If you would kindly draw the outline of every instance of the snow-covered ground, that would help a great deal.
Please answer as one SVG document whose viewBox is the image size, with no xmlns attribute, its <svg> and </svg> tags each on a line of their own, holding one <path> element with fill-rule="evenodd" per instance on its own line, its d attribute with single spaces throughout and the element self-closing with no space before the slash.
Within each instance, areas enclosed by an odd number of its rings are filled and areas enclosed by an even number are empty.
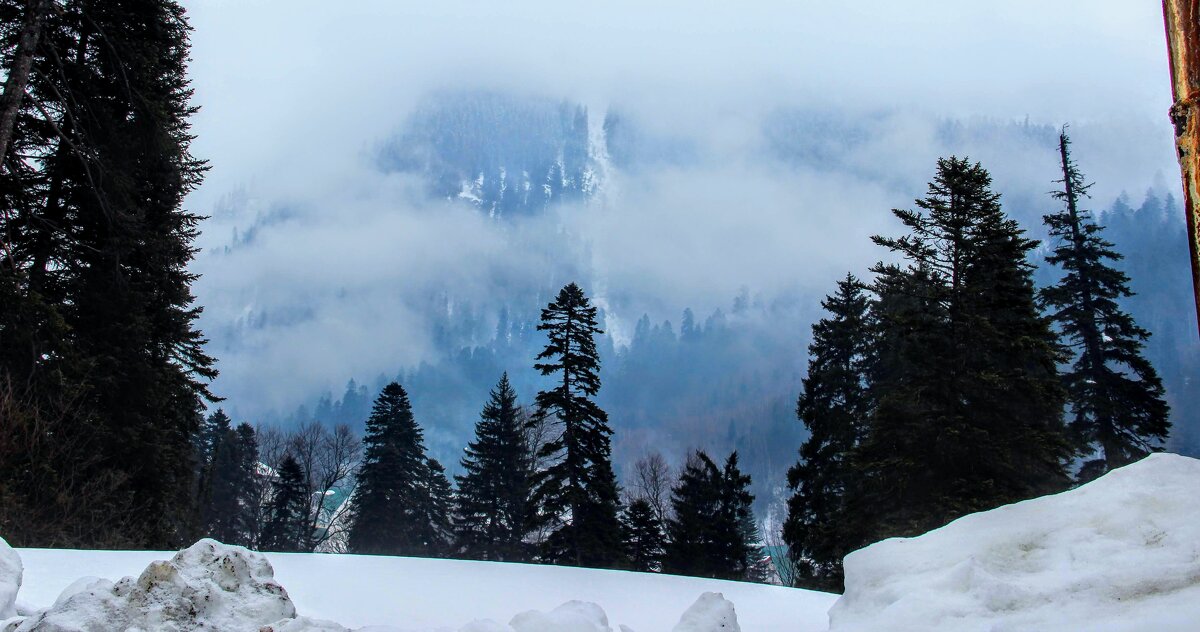
<svg viewBox="0 0 1200 632">
<path fill-rule="evenodd" d="M 0 539 L 0 632 L 241 632 L 345 632 L 346 627 L 385 626 L 359 632 L 409 631 L 508 632 L 799 632 L 830 629 L 834 632 L 1067 630 L 1180 632 L 1200 630 L 1200 460 L 1162 453 L 1111 473 L 1078 489 L 971 515 L 917 538 L 885 540 L 846 558 L 847 592 L 842 596 L 760 585 L 649 574 L 539 566 L 409 558 L 311 554 L 260 554 L 206 540 L 178 553 L 9 549 Z"/>
<path fill-rule="evenodd" d="M 405 630 L 458 629 L 476 618 L 508 623 L 516 614 L 531 610 L 548 612 L 571 600 L 596 603 L 603 608 L 614 631 L 623 623 L 638 632 L 668 632 L 704 592 L 718 592 L 734 604 L 741 629 L 750 632 L 820 631 L 827 629 L 827 612 L 837 595 L 754 584 L 637 573 L 529 565 L 372 556 L 270 553 L 265 555 L 275 570 L 275 580 L 286 589 L 300 615 L 335 621 L 350 628 L 380 624 Z M 24 563 L 25 577 L 17 601 L 28 608 L 52 605 L 62 590 L 81 576 L 91 575 L 114 580 L 124 576 L 137 577 L 152 561 L 168 559 L 175 553 L 17 549 Z"/>
<path fill-rule="evenodd" d="M 886 540 L 850 554 L 845 560 L 847 591 L 830 613 L 833 632 L 918 631 L 1085 630 L 1089 632 L 1141 630 L 1163 632 L 1200 630 L 1200 460 L 1169 454 L 1156 454 L 1076 489 L 967 516 L 916 538 Z"/>
</svg>

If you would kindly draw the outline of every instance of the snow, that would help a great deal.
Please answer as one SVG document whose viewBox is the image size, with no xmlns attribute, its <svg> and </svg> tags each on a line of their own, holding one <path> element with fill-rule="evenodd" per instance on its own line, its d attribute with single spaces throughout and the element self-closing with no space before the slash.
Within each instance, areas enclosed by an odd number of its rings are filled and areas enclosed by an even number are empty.
<svg viewBox="0 0 1200 632">
<path fill-rule="evenodd" d="M 780 587 L 652 574 L 559 567 L 414 558 L 316 554 L 263 554 L 205 539 L 179 553 L 12 549 L 0 539 L 0 632 L 212 632 L 555 632 L 805 632 L 829 629 L 833 632 L 932 630 L 983 631 L 1082 629 L 1099 632 L 1126 630 L 1182 631 L 1199 629 L 1200 605 L 1200 461 L 1162 453 L 1110 473 L 1078 489 L 970 515 L 916 538 L 886 540 L 851 554 L 845 560 L 847 592 L 841 597 Z"/>
<path fill-rule="evenodd" d="M 723 597 L 720 593 L 707 592 L 703 594 L 682 616 L 672 632 L 741 632 L 734 605 Z"/>
<path fill-rule="evenodd" d="M 0 622 L 16 615 L 15 600 L 22 583 L 23 569 L 21 560 L 17 552 L 12 549 L 3 538 L 0 538 Z"/>
<path fill-rule="evenodd" d="M 832 632 L 929 630 L 982 631 L 1019 630 L 1088 630 L 1094 632 L 1125 630 L 1183 631 L 1200 629 L 1200 461 L 1176 455 L 1157 453 L 1137 463 L 1121 468 L 1077 489 L 963 517 L 939 529 L 914 538 L 885 540 L 850 554 L 845 560 L 847 591 L 829 612 Z"/>
<path fill-rule="evenodd" d="M 47 610 L 30 616 L 13 628 L 13 632 L 87 632 L 109 630 L 137 630 L 215 632 L 227 630 L 256 630 L 263 626 L 296 616 L 295 609 L 285 590 L 273 580 L 271 568 L 264 557 L 239 547 L 230 547 L 212 540 L 203 540 L 178 553 L 168 561 L 153 561 L 138 577 L 127 576 L 115 582 L 99 578 L 87 578 L 71 583 Z"/>
<path fill-rule="evenodd" d="M 218 629 L 276 632 L 338 632 L 372 626 L 361 630 L 464 632 L 666 632 L 737 632 L 738 627 L 725 627 L 739 620 L 744 629 L 757 632 L 814 632 L 826 629 L 826 613 L 837 595 L 763 585 L 652 574 L 532 565 L 376 556 L 256 553 L 220 544 L 227 556 L 232 551 L 267 562 L 275 570 L 272 581 L 254 559 L 243 560 L 247 569 L 260 569 L 233 574 L 238 577 L 255 576 L 239 585 L 253 594 L 274 582 L 283 587 L 301 618 L 280 621 L 287 610 L 272 609 L 269 616 L 255 617 L 256 627 L 235 626 Z M 53 605 L 62 590 L 84 575 L 109 578 L 90 590 L 87 581 L 70 588 L 76 592 L 89 590 L 101 595 L 112 595 L 108 582 L 124 575 L 137 577 L 148 566 L 171 553 L 21 549 L 26 578 L 18 600 L 30 609 Z M 204 570 L 179 571 L 199 587 L 197 593 L 230 598 L 213 590 L 223 575 L 210 568 L 221 555 L 187 557 Z M 95 598 L 90 605 L 107 608 L 104 599 Z M 224 617 L 221 609 L 207 617 Z M 152 625 L 142 630 L 170 629 Z M 706 626 L 705 613 L 715 616 Z"/>
</svg>

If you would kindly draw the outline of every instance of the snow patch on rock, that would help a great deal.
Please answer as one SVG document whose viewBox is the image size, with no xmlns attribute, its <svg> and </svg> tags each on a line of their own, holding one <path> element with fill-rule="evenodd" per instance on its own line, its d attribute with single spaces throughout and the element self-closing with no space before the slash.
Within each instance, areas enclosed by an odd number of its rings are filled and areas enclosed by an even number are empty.
<svg viewBox="0 0 1200 632">
<path fill-rule="evenodd" d="M 28 617 L 10 629 L 14 632 L 103 632 L 121 630 L 176 632 L 257 631 L 260 627 L 295 616 L 295 609 L 285 590 L 273 580 L 273 569 L 262 555 L 240 547 L 227 546 L 213 540 L 203 540 L 178 553 L 169 561 L 152 562 L 138 578 L 126 577 L 114 583 L 105 579 L 85 578 L 70 585 L 49 609 Z"/>
<path fill-rule="evenodd" d="M 928 630 L 980 631 L 1030 629 L 1147 630 L 1195 630 L 1200 608 L 1200 460 L 1169 454 L 1155 454 L 1071 491 L 1022 502 L 967 516 L 915 538 L 885 540 L 850 554 L 845 560 L 846 591 L 829 612 L 832 632 Z"/>
<path fill-rule="evenodd" d="M 595 603 L 577 601 L 570 601 L 561 605 L 548 613 L 537 611 L 524 612 L 514 616 L 509 625 L 516 632 L 612 632 L 607 616 L 603 609 Z"/>
<path fill-rule="evenodd" d="M 740 632 L 741 628 L 738 623 L 734 605 L 730 602 L 720 593 L 706 592 L 690 607 L 685 611 L 677 625 L 673 628 L 672 632 Z"/>
</svg>

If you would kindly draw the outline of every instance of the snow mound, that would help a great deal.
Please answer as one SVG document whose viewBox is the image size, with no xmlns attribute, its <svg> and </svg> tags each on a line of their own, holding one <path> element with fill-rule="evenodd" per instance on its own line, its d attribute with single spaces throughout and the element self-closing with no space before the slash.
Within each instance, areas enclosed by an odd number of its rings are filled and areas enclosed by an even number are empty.
<svg viewBox="0 0 1200 632">
<path fill-rule="evenodd" d="M 203 540 L 178 553 L 169 561 L 153 561 L 138 578 L 126 577 L 114 583 L 105 579 L 85 578 L 70 585 L 49 609 L 27 618 L 3 632 L 104 632 L 115 630 L 176 632 L 257 631 L 263 626 L 295 617 L 295 609 L 285 590 L 274 581 L 272 568 L 264 556 L 241 547 L 227 546 L 213 540 Z"/>
<path fill-rule="evenodd" d="M 19 555 L 10 547 L 4 539 L 0 537 L 0 621 L 16 616 L 15 599 L 22 582 L 23 568 Z"/>
<path fill-rule="evenodd" d="M 1071 491 L 1022 502 L 970 515 L 916 538 L 884 540 L 845 557 L 846 591 L 829 612 L 832 632 L 928 630 L 978 631 L 1070 629 L 1096 631 L 1141 630 L 1196 630 L 1200 608 L 1200 460 L 1169 454 L 1155 454 Z"/>
<path fill-rule="evenodd" d="M 690 607 L 684 613 L 672 632 L 740 632 L 741 628 L 738 623 L 734 605 L 723 597 L 722 593 L 706 592 Z"/>
<path fill-rule="evenodd" d="M 550 612 L 530 611 L 518 614 L 511 620 L 509 625 L 514 632 L 612 632 L 607 616 L 603 609 L 595 603 L 577 601 L 570 601 L 561 605 Z"/>
</svg>

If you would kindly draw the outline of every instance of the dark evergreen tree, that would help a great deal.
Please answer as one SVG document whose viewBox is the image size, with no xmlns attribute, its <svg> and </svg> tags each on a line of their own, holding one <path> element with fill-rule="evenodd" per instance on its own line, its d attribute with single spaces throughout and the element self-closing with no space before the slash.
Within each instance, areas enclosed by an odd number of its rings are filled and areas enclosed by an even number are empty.
<svg viewBox="0 0 1200 632">
<path fill-rule="evenodd" d="M 623 544 L 626 563 L 630 570 L 645 572 L 656 572 L 661 570 L 665 547 L 665 539 L 664 526 L 657 516 L 655 509 L 646 498 L 638 498 L 631 501 L 624 510 L 621 517 Z"/>
<path fill-rule="evenodd" d="M 243 422 L 236 427 L 235 432 L 237 438 L 238 452 L 237 474 L 234 486 L 238 501 L 238 517 L 236 521 L 236 529 L 240 539 L 234 543 L 253 548 L 256 547 L 262 527 L 260 523 L 262 495 L 261 491 L 262 479 L 260 469 L 257 435 L 253 427 Z"/>
<path fill-rule="evenodd" d="M 800 449 L 800 459 L 788 472 L 788 484 L 794 491 L 788 502 L 788 515 L 783 526 L 783 540 L 788 545 L 796 586 L 839 592 L 842 588 L 842 558 L 848 553 L 844 511 L 846 491 L 852 480 L 849 456 L 862 440 L 870 411 L 867 384 L 872 339 L 868 330 L 869 299 L 861 282 L 850 274 L 838 284 L 835 293 L 824 300 L 821 305 L 830 315 L 814 324 L 807 374 L 797 405 L 797 416 L 811 434 Z"/>
<path fill-rule="evenodd" d="M 535 500 L 539 509 L 539 519 L 550 525 L 551 531 L 544 544 L 543 558 L 549 562 L 595 567 L 610 567 L 618 564 L 622 556 L 618 515 L 619 492 L 611 462 L 610 430 L 606 414 L 592 399 L 600 388 L 599 359 L 593 336 L 604 332 L 597 326 L 596 311 L 580 287 L 573 283 L 561 289 L 556 299 L 543 310 L 538 330 L 547 332 L 549 342 L 537 358 L 535 368 L 545 375 L 555 375 L 558 381 L 556 387 L 538 393 L 536 417 L 553 420 L 561 432 L 543 446 L 540 456 L 552 462 L 535 476 Z"/>
<path fill-rule="evenodd" d="M 428 458 L 425 463 L 424 477 L 420 484 L 421 500 L 419 507 L 419 522 L 426 529 L 423 536 L 425 555 L 439 557 L 449 555 L 453 550 L 454 533 L 451 520 L 455 501 L 453 491 L 446 475 L 445 469 L 436 459 Z"/>
<path fill-rule="evenodd" d="M 426 456 L 422 429 L 415 423 L 407 393 L 400 384 L 394 382 L 387 385 L 376 400 L 366 426 L 366 434 L 363 440 L 364 456 L 358 475 L 358 484 L 354 498 L 354 512 L 350 522 L 348 546 L 353 553 L 397 555 L 425 555 L 433 553 L 433 528 L 430 522 L 430 468 Z"/>
<path fill-rule="evenodd" d="M 23 358 L 4 368 L 24 379 L 32 372 L 48 376 L 36 380 L 44 402 L 69 401 L 76 420 L 59 439 L 87 442 L 100 457 L 86 477 L 119 479 L 130 505 L 112 510 L 135 513 L 144 530 L 136 535 L 142 546 L 164 547 L 182 544 L 193 534 L 195 465 L 192 436 L 199 428 L 207 381 L 215 376 L 212 359 L 205 354 L 189 284 L 196 278 L 188 269 L 199 217 L 181 209 L 183 197 L 199 183 L 206 166 L 190 154 L 189 118 L 194 112 L 186 75 L 189 27 L 182 7 L 169 0 L 116 0 L 109 2 L 69 0 L 46 14 L 29 82 L 0 181 L 7 262 L 0 284 L 18 300 L 4 304 L 0 327 L 17 326 L 0 334 L 0 348 L 19 343 Z M 10 14 L 16 2 L 6 0 L 0 10 Z M 7 54 L 13 33 L 2 31 Z"/>
<path fill-rule="evenodd" d="M 272 486 L 272 493 L 267 512 L 267 521 L 263 531 L 259 545 L 261 550 L 281 552 L 307 552 L 312 550 L 310 544 L 312 535 L 308 518 L 310 509 L 309 489 L 299 462 L 289 453 L 284 456 Z"/>
<path fill-rule="evenodd" d="M 699 450 L 688 461 L 672 494 L 671 503 L 674 514 L 667 524 L 668 540 L 663 567 L 665 572 L 695 576 L 728 579 L 745 579 L 755 556 L 757 533 L 751 508 L 753 497 L 748 490 L 750 477 L 742 474 L 737 465 L 737 452 L 732 453 L 722 469 L 718 467 L 707 454 Z"/>
<path fill-rule="evenodd" d="M 459 554 L 471 559 L 503 561 L 526 561 L 527 555 L 524 539 L 531 515 L 530 486 L 531 460 L 516 395 L 505 373 L 492 391 L 476 425 L 476 438 L 467 446 L 462 462 L 463 474 L 456 476 L 458 490 L 455 517 L 456 549 Z"/>
<path fill-rule="evenodd" d="M 203 535 L 230 544 L 244 544 L 245 538 L 241 530 L 243 461 L 241 441 L 230 420 L 223 410 L 218 409 L 208 419 L 204 427 L 207 449 L 207 461 L 205 465 L 200 499 L 201 517 L 201 527 Z"/>
<path fill-rule="evenodd" d="M 1162 381 L 1152 365 L 1143 355 L 1143 346 L 1149 335 L 1117 302 L 1131 296 L 1128 276 L 1111 265 L 1123 258 L 1101 234 L 1102 229 L 1080 204 L 1090 186 L 1070 156 L 1069 139 L 1064 128 L 1059 137 L 1059 149 L 1063 178 L 1057 181 L 1063 188 L 1052 195 L 1063 203 L 1063 209 L 1044 218 L 1057 245 L 1047 261 L 1062 268 L 1065 274 L 1057 284 L 1042 290 L 1042 296 L 1073 355 L 1073 364 L 1063 377 L 1068 396 L 1071 432 L 1085 458 L 1077 478 L 1083 483 L 1113 469 L 1130 463 L 1161 447 L 1170 428 Z"/>
<path fill-rule="evenodd" d="M 738 452 L 734 451 L 727 458 L 722 470 L 720 504 L 718 540 L 722 558 L 728 561 L 732 574 L 731 578 L 759 580 L 751 574 L 753 566 L 760 557 L 761 545 L 758 526 L 752 508 L 754 497 L 749 491 L 752 481 L 751 476 L 740 471 Z"/>
<path fill-rule="evenodd" d="M 858 545 L 890 536 L 920 534 L 962 515 L 1061 489 L 1066 482 L 1065 462 L 1069 452 L 1061 423 L 1063 396 L 1056 369 L 1060 354 L 1048 322 L 1037 310 L 1027 253 L 1036 246 L 1001 209 L 998 195 L 990 191 L 990 177 L 982 167 L 957 158 L 939 159 L 937 174 L 926 197 L 916 202 L 921 211 L 893 211 L 910 232 L 899 238 L 874 237 L 875 242 L 906 258 L 908 266 L 878 265 L 879 333 L 870 392 L 873 408 L 866 437 L 854 456 L 857 483 L 850 500 L 848 520 L 862 530 Z"/>
</svg>

